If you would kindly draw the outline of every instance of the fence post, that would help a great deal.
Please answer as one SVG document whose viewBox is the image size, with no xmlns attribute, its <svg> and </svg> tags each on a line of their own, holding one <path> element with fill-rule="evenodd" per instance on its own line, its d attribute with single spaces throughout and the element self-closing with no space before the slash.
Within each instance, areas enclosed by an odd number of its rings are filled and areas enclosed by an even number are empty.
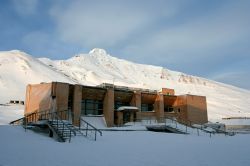
<svg viewBox="0 0 250 166">
<path fill-rule="evenodd" d="M 79 130 L 81 130 L 81 119 L 79 117 Z"/>
<path fill-rule="evenodd" d="M 27 117 L 25 115 L 25 133 L 27 129 Z"/>
<path fill-rule="evenodd" d="M 71 142 L 71 130 L 70 130 L 69 143 Z"/>
<path fill-rule="evenodd" d="M 86 132 L 86 136 L 87 136 L 88 130 L 88 124 L 87 122 Z"/>
</svg>

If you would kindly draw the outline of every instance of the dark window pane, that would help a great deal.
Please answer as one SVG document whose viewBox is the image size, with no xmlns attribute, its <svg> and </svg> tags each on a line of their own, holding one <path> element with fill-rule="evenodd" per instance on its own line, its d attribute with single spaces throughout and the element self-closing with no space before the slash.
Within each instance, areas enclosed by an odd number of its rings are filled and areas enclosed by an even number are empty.
<svg viewBox="0 0 250 166">
<path fill-rule="evenodd" d="M 85 99 L 87 100 L 82 100 L 81 109 L 81 114 L 84 115 L 99 115 L 103 114 L 103 102 L 100 100 L 95 100 Z"/>
<path fill-rule="evenodd" d="M 141 106 L 141 110 L 142 112 L 146 112 L 153 111 L 154 107 L 153 108 L 153 104 L 142 104 Z"/>
</svg>

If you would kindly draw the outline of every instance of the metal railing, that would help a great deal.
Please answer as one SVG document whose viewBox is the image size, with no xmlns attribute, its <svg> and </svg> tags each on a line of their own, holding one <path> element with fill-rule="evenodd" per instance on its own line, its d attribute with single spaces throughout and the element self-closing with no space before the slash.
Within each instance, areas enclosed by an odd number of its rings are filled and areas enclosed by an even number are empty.
<svg viewBox="0 0 250 166">
<path fill-rule="evenodd" d="M 63 141 L 66 141 L 66 137 L 69 137 L 69 142 L 71 142 L 71 137 L 73 132 L 74 136 L 76 136 L 76 132 L 71 128 L 69 126 L 69 124 L 68 124 L 62 120 L 58 114 L 58 113 L 62 113 L 60 112 L 55 112 L 51 113 L 47 113 L 50 115 L 50 122 L 49 122 L 53 127 L 58 136 L 60 136 L 61 139 L 63 139 Z"/>
<path fill-rule="evenodd" d="M 87 137 L 91 137 L 93 134 L 93 138 L 96 142 L 97 137 L 97 133 L 99 133 L 101 137 L 102 136 L 102 132 L 91 124 L 80 117 L 79 120 L 79 126 L 73 126 L 72 121 L 72 117 L 74 117 L 74 115 L 71 111 L 67 110 L 52 112 L 49 110 L 37 111 L 27 114 L 22 118 L 10 122 L 10 124 L 14 125 L 15 124 L 22 124 L 26 130 L 30 124 L 35 123 L 39 121 L 45 120 L 49 122 L 48 123 L 53 122 L 55 132 L 62 137 L 67 134 L 64 131 L 68 130 L 69 134 L 69 143 L 71 140 L 71 136 L 73 131 L 74 136 L 75 134 L 76 136 L 76 131 L 80 133 L 81 135 Z M 64 120 L 68 121 L 70 123 L 66 123 Z"/>
<path fill-rule="evenodd" d="M 96 142 L 97 137 L 97 133 L 101 134 L 99 135 L 102 136 L 102 131 L 98 129 L 92 125 L 88 122 L 86 121 L 81 117 L 79 119 L 79 129 L 80 131 L 84 131 L 84 136 L 92 138 L 90 137 L 93 136 L 93 138 Z"/>
<path fill-rule="evenodd" d="M 8 123 L 11 125 L 22 125 L 24 121 L 24 118 L 26 117 L 22 117 L 22 118 L 17 119 Z"/>
<path fill-rule="evenodd" d="M 27 129 L 27 125 L 31 123 L 35 123 L 35 122 L 43 120 L 47 120 L 51 125 L 58 136 L 64 141 L 65 141 L 65 137 L 68 136 L 69 138 L 69 143 L 71 140 L 72 132 L 75 136 L 76 135 L 75 131 L 71 129 L 67 123 L 62 120 L 65 120 L 70 121 L 70 112 L 69 110 L 65 110 L 61 111 L 51 112 L 51 110 L 44 110 L 42 111 L 36 111 L 32 113 L 28 114 L 24 117 L 24 122 L 25 130 Z"/>
<path fill-rule="evenodd" d="M 67 110 L 52 112 L 49 110 L 45 110 L 41 111 L 36 111 L 25 115 L 24 119 L 24 123 L 23 124 L 25 128 L 25 130 L 27 129 L 27 125 L 32 124 L 30 123 L 34 123 L 38 121 L 45 120 L 50 120 L 54 118 L 55 116 L 56 115 L 62 119 L 65 120 L 70 120 L 70 116 L 69 113 L 71 113 Z"/>
<path fill-rule="evenodd" d="M 144 124 L 145 125 L 154 125 L 152 124 L 158 125 L 162 125 L 171 127 L 177 130 L 180 130 L 185 132 L 191 134 L 191 133 L 196 134 L 199 136 L 203 134 L 208 135 L 210 138 L 213 135 L 217 133 L 224 134 L 225 136 L 229 135 L 230 136 L 236 134 L 232 132 L 228 132 L 224 130 L 221 130 L 219 131 L 215 129 L 212 131 L 207 130 L 207 126 L 202 125 L 198 125 L 188 120 L 184 120 L 167 117 L 153 118 L 155 117 L 144 117 L 142 118 L 138 118 L 134 119 L 134 123 L 136 122 L 140 122 Z"/>
</svg>

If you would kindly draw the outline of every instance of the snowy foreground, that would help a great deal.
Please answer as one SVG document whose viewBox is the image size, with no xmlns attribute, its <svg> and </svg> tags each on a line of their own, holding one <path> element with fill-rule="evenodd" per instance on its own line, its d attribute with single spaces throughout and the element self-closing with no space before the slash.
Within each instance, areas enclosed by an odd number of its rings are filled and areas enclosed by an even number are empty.
<svg viewBox="0 0 250 166">
<path fill-rule="evenodd" d="M 98 136 L 97 141 L 92 141 L 83 137 L 73 137 L 71 143 L 60 143 L 49 137 L 29 130 L 26 133 L 23 128 L 19 126 L 13 126 L 7 125 L 10 121 L 19 118 L 23 115 L 23 106 L 13 105 L 9 106 L 0 106 L 0 131 L 1 135 L 0 140 L 0 166 L 27 166 L 31 165 L 38 166 L 68 166 L 72 165 L 97 166 L 110 166 L 114 165 L 123 166 L 164 166 L 169 165 L 188 166 L 186 165 L 195 166 L 211 165 L 226 166 L 250 166 L 250 160 L 249 156 L 250 152 L 250 134 L 231 136 L 219 135 L 210 137 L 208 136 L 186 135 L 163 133 L 158 133 L 146 131 L 103 131 L 103 137 Z"/>
<path fill-rule="evenodd" d="M 80 137 L 74 137 L 71 143 L 59 143 L 52 139 L 29 130 L 26 133 L 23 128 L 19 126 L 12 126 L 2 125 L 0 128 L 1 135 L 0 140 L 0 166 L 25 166 L 29 165 L 42 166 L 52 165 L 57 166 L 83 165 L 88 166 L 110 166 L 114 165 L 123 166 L 164 166 L 169 165 L 188 166 L 186 165 L 195 166 L 211 165 L 226 166 L 250 166 L 250 160 L 249 156 L 250 148 L 249 135 L 224 136 L 204 137 L 200 137 L 193 135 L 186 135 L 163 133 L 158 133 L 146 131 L 136 131 L 124 132 L 126 131 L 114 132 L 109 131 L 104 132 L 102 137 L 98 137 L 97 142 Z"/>
</svg>

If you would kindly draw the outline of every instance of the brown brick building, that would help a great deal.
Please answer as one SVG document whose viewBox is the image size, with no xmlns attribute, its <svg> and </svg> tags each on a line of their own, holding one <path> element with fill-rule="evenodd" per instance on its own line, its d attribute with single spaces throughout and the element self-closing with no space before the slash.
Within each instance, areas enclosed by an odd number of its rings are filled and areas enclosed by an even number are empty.
<svg viewBox="0 0 250 166">
<path fill-rule="evenodd" d="M 57 82 L 53 82 L 51 83 L 45 83 L 32 85 L 28 85 L 26 91 L 25 114 L 30 113 L 35 111 L 52 110 L 58 111 L 69 110 L 73 113 L 73 120 L 75 125 L 78 125 L 78 120 L 80 116 L 97 115 L 103 115 L 105 118 L 107 126 L 110 127 L 116 125 L 120 125 L 126 122 L 146 118 L 154 118 L 159 120 L 165 117 L 174 117 L 181 122 L 190 122 L 200 124 L 208 122 L 207 113 L 206 97 L 202 96 L 188 95 L 184 95 L 176 96 L 174 90 L 172 89 L 163 88 L 160 92 L 136 88 L 121 87 L 110 84 L 104 84 L 95 87 L 91 86 L 75 85 Z"/>
</svg>

